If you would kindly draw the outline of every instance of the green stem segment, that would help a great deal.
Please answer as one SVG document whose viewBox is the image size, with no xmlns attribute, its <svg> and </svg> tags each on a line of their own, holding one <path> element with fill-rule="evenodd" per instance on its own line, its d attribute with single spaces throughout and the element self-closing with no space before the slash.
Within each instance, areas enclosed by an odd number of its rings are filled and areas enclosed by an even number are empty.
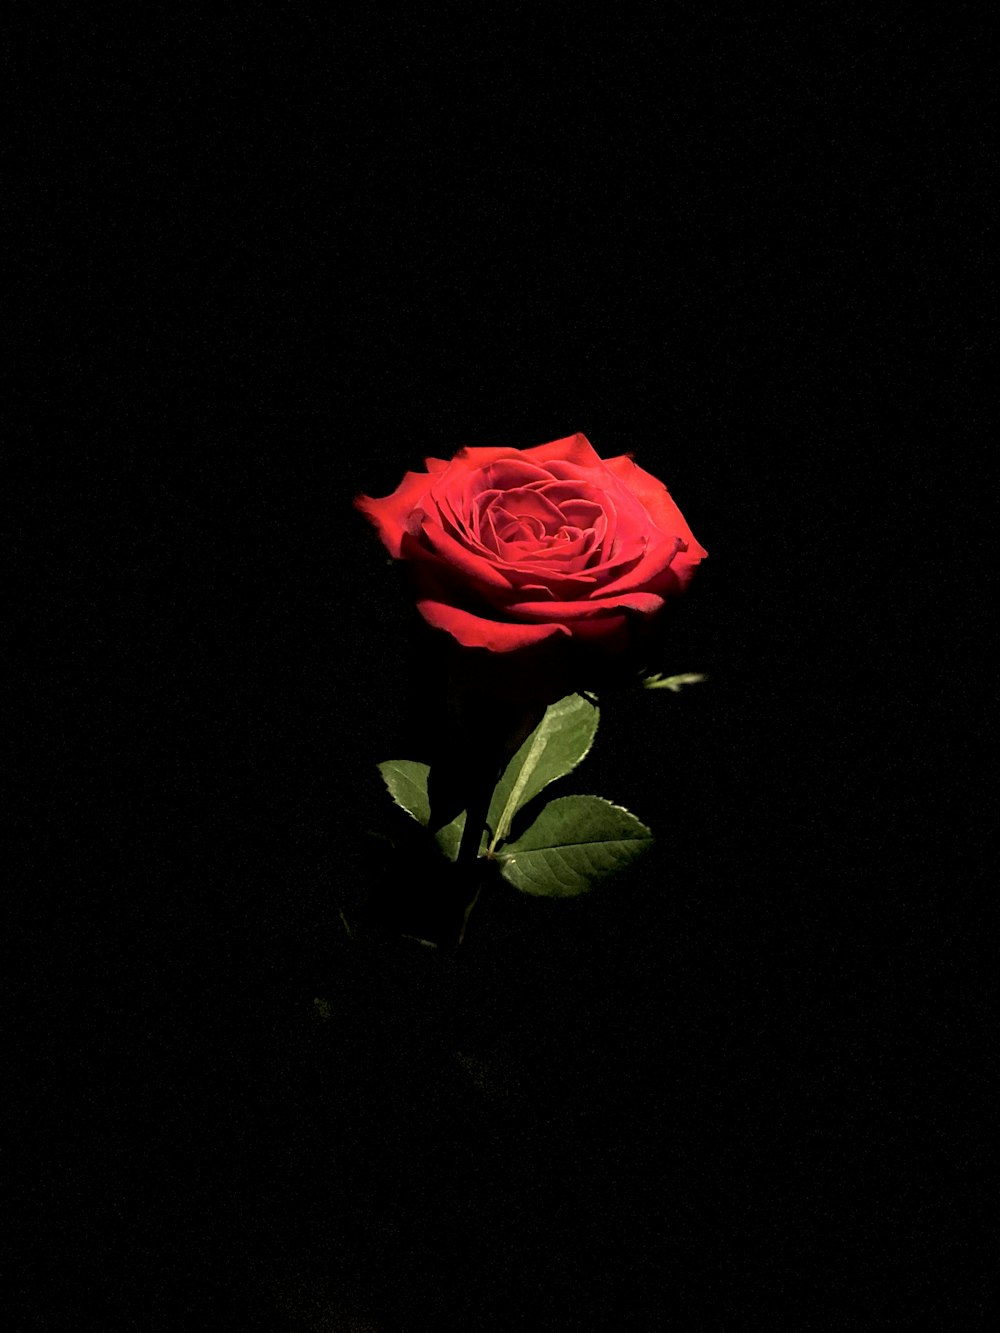
<svg viewBox="0 0 1000 1333">
<path fill-rule="evenodd" d="M 455 863 L 463 911 L 462 922 L 455 945 L 462 945 L 469 918 L 479 898 L 483 885 L 483 878 L 479 855 L 483 832 L 495 784 L 495 779 L 476 783 L 467 807 L 465 823 Z"/>
</svg>

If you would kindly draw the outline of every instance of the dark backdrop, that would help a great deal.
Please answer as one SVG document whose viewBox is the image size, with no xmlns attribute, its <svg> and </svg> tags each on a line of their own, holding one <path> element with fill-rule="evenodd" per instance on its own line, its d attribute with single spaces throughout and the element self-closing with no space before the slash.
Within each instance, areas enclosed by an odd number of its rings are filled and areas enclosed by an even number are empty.
<svg viewBox="0 0 1000 1333">
<path fill-rule="evenodd" d="M 61 872 L 38 880 L 42 974 L 67 980 L 70 1000 L 42 998 L 49 1079 L 25 1091 L 26 1127 L 47 1111 L 55 1126 L 29 1190 L 29 1274 L 56 1272 L 75 1303 L 111 1302 L 108 1327 L 395 1329 L 838 1327 L 980 1326 L 982 1269 L 975 1185 L 974 1062 L 926 1077 L 974 1021 L 976 823 L 962 794 L 975 743 L 955 722 L 975 685 L 965 672 L 984 609 L 967 577 L 983 550 L 970 512 L 984 429 L 969 405 L 983 357 L 977 200 L 986 171 L 975 57 L 983 24 L 968 5 L 920 20 L 902 6 L 852 13 L 824 3 L 793 17 L 676 5 L 591 23 L 515 10 L 360 20 L 311 11 L 168 19 L 113 41 L 85 22 L 36 44 L 26 69 L 59 69 L 60 99 L 27 121 L 32 152 L 17 183 L 39 207 L 28 245 L 33 334 L 46 352 L 21 378 L 40 472 L 28 513 L 50 535 L 26 571 L 47 589 L 24 645 L 27 710 L 48 725 L 42 792 Z M 710 557 L 672 618 L 663 668 L 709 674 L 688 692 L 615 698 L 577 785 L 621 801 L 654 827 L 658 847 L 633 875 L 576 903 L 484 902 L 458 959 L 343 928 L 376 877 L 368 830 L 389 817 L 373 764 L 417 749 L 439 706 L 433 678 L 421 670 L 406 593 L 351 498 L 392 491 L 404 470 L 468 444 L 525 447 L 580 430 L 604 456 L 627 452 L 667 483 Z"/>
</svg>

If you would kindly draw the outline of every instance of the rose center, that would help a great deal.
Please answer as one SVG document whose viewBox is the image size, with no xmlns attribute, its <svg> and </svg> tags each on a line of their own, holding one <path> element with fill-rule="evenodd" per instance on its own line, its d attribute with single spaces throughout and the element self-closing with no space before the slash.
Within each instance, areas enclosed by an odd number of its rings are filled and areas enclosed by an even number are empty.
<svg viewBox="0 0 1000 1333">
<path fill-rule="evenodd" d="M 606 521 L 603 507 L 595 493 L 581 494 L 579 485 L 553 480 L 543 486 L 523 486 L 506 489 L 491 488 L 480 493 L 475 502 L 477 512 L 471 525 L 473 537 L 506 562 L 544 560 L 565 573 L 578 562 L 591 563 L 602 543 Z"/>
</svg>

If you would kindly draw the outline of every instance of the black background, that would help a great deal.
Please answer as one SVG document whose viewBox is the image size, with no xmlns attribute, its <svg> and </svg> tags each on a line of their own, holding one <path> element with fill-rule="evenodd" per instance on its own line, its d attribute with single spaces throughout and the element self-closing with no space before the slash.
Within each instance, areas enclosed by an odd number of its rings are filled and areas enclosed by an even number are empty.
<svg viewBox="0 0 1000 1333">
<path fill-rule="evenodd" d="M 21 108 L 28 147 L 13 186 L 27 205 L 30 314 L 14 333 L 35 474 L 14 564 L 36 590 L 18 697 L 38 729 L 14 759 L 27 814 L 39 810 L 59 870 L 29 874 L 30 1015 L 41 1019 L 44 1077 L 17 1086 L 26 1140 L 45 1126 L 43 1154 L 26 1162 L 26 1310 L 55 1289 L 114 1328 L 513 1329 L 983 1326 L 985 1246 L 977 1199 L 979 1063 L 962 1052 L 982 1006 L 975 978 L 982 826 L 967 798 L 978 742 L 959 717 L 978 696 L 972 646 L 986 614 L 976 502 L 987 433 L 973 405 L 987 345 L 981 307 L 986 153 L 976 56 L 986 24 L 970 5 L 934 17 L 818 4 L 794 16 L 677 5 L 615 18 L 451 7 L 394 20 L 241 7 L 217 18 L 178 16 L 111 36 L 84 18 L 29 42 Z M 468 444 L 525 447 L 580 430 L 605 457 L 627 452 L 667 483 L 710 557 L 674 614 L 663 669 L 709 673 L 686 693 L 612 698 L 579 784 L 631 807 L 658 833 L 657 849 L 629 878 L 574 903 L 483 902 L 458 958 L 343 929 L 376 874 L 367 830 L 389 819 L 374 762 L 417 752 L 440 700 L 420 661 L 407 594 L 351 499 L 393 490 L 404 470 Z"/>
</svg>

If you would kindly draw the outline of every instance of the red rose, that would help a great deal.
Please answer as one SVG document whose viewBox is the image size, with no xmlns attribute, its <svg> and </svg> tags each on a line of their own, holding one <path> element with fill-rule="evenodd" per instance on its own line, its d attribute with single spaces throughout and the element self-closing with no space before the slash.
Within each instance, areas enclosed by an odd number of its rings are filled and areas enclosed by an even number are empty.
<svg viewBox="0 0 1000 1333">
<path fill-rule="evenodd" d="M 379 500 L 362 495 L 354 503 L 369 517 L 392 556 L 408 563 L 415 578 L 418 608 L 425 620 L 466 647 L 501 655 L 567 640 L 605 656 L 623 652 L 630 642 L 630 626 L 656 615 L 667 597 L 682 590 L 705 553 L 663 484 L 624 455 L 602 461 L 583 434 L 578 434 L 528 449 L 466 447 L 449 462 L 428 457 L 425 473 L 408 472 L 394 494 Z"/>
</svg>

